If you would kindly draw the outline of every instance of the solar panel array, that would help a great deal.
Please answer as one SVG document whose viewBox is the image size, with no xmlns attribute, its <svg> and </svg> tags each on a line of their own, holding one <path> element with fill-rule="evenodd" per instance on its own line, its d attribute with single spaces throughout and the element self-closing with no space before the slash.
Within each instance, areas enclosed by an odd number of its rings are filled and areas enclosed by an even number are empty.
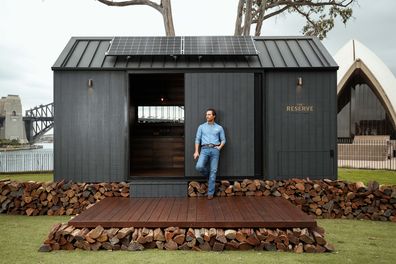
<svg viewBox="0 0 396 264">
<path fill-rule="evenodd" d="M 115 37 L 112 41 L 108 51 L 107 51 L 106 55 L 110 56 L 129 55 L 181 55 L 181 37 Z"/>
<path fill-rule="evenodd" d="M 258 55 L 252 37 L 234 36 L 214 36 L 204 37 L 198 36 L 200 37 L 185 37 L 184 44 L 184 54 L 187 55 Z"/>
<path fill-rule="evenodd" d="M 202 55 L 234 55 L 253 56 L 258 55 L 252 37 L 234 36 L 210 36 L 206 37 L 202 36 L 189 37 L 115 37 L 112 41 L 108 51 L 105 54 L 109 56 L 130 56 L 137 55 L 141 56 L 148 55 Z"/>
</svg>

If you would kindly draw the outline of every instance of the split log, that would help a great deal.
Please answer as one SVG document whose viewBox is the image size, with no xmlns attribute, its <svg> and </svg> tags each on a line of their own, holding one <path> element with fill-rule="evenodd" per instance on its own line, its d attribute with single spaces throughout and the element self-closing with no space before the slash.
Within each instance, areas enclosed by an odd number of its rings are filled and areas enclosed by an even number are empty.
<svg viewBox="0 0 396 264">
<path fill-rule="evenodd" d="M 232 229 L 227 229 L 225 232 L 225 237 L 230 240 L 232 240 L 236 238 L 236 233 L 238 233 L 234 230 Z"/>
<path fill-rule="evenodd" d="M 227 239 L 225 235 L 225 233 L 223 229 L 217 229 L 217 233 L 215 239 L 223 244 L 227 243 Z M 224 248 L 224 245 L 223 246 Z"/>
<path fill-rule="evenodd" d="M 223 251 L 224 249 L 225 244 L 220 242 L 218 242 L 216 241 L 213 246 L 213 251 Z"/>
<path fill-rule="evenodd" d="M 178 244 L 171 239 L 170 240 L 166 240 L 168 241 L 164 244 L 165 249 L 168 250 L 177 250 L 178 248 Z"/>
<path fill-rule="evenodd" d="M 98 226 L 94 229 L 90 231 L 90 232 L 86 235 L 92 239 L 96 239 L 101 235 L 104 230 L 104 228 L 103 227 L 99 225 L 100 226 Z"/>
<path fill-rule="evenodd" d="M 182 245 L 184 243 L 185 239 L 185 235 L 184 234 L 180 234 L 176 236 L 173 238 L 173 241 L 177 243 L 178 245 Z"/>
<path fill-rule="evenodd" d="M 156 228 L 154 231 L 153 238 L 154 240 L 159 241 L 165 241 L 165 238 L 163 233 L 161 229 L 162 228 Z"/>
</svg>

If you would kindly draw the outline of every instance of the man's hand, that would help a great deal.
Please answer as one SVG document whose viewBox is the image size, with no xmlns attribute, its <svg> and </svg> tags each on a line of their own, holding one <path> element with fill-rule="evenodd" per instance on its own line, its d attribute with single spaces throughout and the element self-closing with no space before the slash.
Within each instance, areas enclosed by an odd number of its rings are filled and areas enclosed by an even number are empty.
<svg viewBox="0 0 396 264">
<path fill-rule="evenodd" d="M 194 152 L 193 156 L 194 158 L 195 161 L 199 156 L 199 153 L 198 152 Z"/>
</svg>

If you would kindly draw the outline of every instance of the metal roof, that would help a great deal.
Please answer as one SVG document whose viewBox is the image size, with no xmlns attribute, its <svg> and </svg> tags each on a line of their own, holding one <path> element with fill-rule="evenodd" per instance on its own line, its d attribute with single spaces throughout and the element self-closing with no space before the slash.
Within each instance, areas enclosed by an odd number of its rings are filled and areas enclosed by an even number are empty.
<svg viewBox="0 0 396 264">
<path fill-rule="evenodd" d="M 254 38 L 258 56 L 176 56 L 106 56 L 105 54 L 109 47 L 112 37 L 72 37 L 51 69 L 56 70 L 122 70 L 145 69 L 211 69 L 215 68 L 220 69 L 262 69 L 325 68 L 338 69 L 337 64 L 320 41 L 315 37 L 256 37 Z"/>
</svg>

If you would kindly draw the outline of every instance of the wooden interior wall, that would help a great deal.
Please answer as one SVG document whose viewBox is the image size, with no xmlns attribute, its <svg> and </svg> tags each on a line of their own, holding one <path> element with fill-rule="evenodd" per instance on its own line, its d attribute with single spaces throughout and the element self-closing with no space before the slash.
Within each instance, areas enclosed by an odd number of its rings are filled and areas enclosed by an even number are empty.
<svg viewBox="0 0 396 264">
<path fill-rule="evenodd" d="M 184 174 L 184 124 L 176 123 L 137 123 L 138 106 L 184 106 L 184 74 L 134 74 L 130 76 L 130 113 L 135 116 L 131 118 L 130 129 L 130 176 L 146 175 L 149 170 L 155 170 L 158 175 L 158 170 L 175 169 L 180 169 L 172 171 Z M 164 101 L 159 100 L 164 97 Z M 176 176 L 184 176 L 182 175 L 173 175 Z"/>
</svg>

